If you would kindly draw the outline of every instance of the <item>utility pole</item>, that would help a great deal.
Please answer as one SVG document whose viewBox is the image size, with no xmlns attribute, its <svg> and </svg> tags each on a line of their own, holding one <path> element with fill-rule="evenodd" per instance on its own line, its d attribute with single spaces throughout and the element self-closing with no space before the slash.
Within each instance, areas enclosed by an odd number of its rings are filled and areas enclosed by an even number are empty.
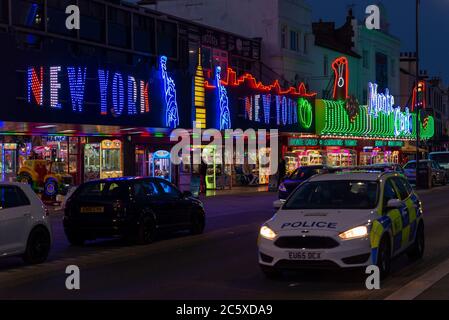
<svg viewBox="0 0 449 320">
<path fill-rule="evenodd" d="M 420 0 L 416 0 L 416 88 L 416 106 L 413 106 L 414 108 L 416 107 L 416 161 L 416 186 L 418 189 L 419 185 L 419 168 L 420 152 L 419 148 L 420 144 L 420 115 L 421 113 L 419 107 L 419 97 L 418 90 L 420 78 L 419 59 L 419 5 Z"/>
</svg>

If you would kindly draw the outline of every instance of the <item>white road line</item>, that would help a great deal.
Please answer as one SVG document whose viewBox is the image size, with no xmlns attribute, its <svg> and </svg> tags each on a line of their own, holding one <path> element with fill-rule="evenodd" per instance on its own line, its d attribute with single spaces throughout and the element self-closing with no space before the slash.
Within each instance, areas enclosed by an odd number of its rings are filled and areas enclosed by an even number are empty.
<svg viewBox="0 0 449 320">
<path fill-rule="evenodd" d="M 418 278 L 410 282 L 392 294 L 385 298 L 385 300 L 413 300 L 440 280 L 449 274 L 449 259 L 438 265 Z"/>
</svg>

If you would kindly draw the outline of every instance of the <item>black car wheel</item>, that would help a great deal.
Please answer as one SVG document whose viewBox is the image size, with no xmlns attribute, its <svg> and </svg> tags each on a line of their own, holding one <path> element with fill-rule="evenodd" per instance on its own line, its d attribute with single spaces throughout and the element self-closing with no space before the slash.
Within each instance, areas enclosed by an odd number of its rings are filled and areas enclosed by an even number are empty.
<svg viewBox="0 0 449 320">
<path fill-rule="evenodd" d="M 201 234 L 204 232 L 205 226 L 205 215 L 203 211 L 199 211 L 192 214 L 192 218 L 191 226 L 190 230 L 191 234 L 196 235 Z"/>
<path fill-rule="evenodd" d="M 33 183 L 32 178 L 29 174 L 25 173 L 21 173 L 18 177 L 18 179 L 17 177 L 18 182 L 25 183 L 29 184 L 31 187 Z"/>
<path fill-rule="evenodd" d="M 386 237 L 384 237 L 381 241 L 378 250 L 377 265 L 379 269 L 380 273 L 381 279 L 384 279 L 389 275 L 391 267 L 391 251 L 390 244 Z"/>
<path fill-rule="evenodd" d="M 421 223 L 418 228 L 413 245 L 412 245 L 407 253 L 409 259 L 413 260 L 417 260 L 422 258 L 424 253 L 425 247 L 424 227 L 422 223 Z"/>
<path fill-rule="evenodd" d="M 30 234 L 27 243 L 26 250 L 23 256 L 24 262 L 28 264 L 36 264 L 43 263 L 47 259 L 50 249 L 51 245 L 51 241 L 49 232 L 43 227 L 35 227 Z"/>
<path fill-rule="evenodd" d="M 281 277 L 282 276 L 282 272 L 275 268 L 271 266 L 268 266 L 260 264 L 260 267 L 262 272 L 265 276 L 266 278 L 271 279 L 277 279 Z"/>
<path fill-rule="evenodd" d="M 83 246 L 85 241 L 84 237 L 82 235 L 73 233 L 71 232 L 66 232 L 66 236 L 69 243 L 73 246 Z"/>
<path fill-rule="evenodd" d="M 156 230 L 154 224 L 151 219 L 147 218 L 140 220 L 137 231 L 137 237 L 136 242 L 141 245 L 148 244 L 154 241 L 155 237 Z"/>
</svg>

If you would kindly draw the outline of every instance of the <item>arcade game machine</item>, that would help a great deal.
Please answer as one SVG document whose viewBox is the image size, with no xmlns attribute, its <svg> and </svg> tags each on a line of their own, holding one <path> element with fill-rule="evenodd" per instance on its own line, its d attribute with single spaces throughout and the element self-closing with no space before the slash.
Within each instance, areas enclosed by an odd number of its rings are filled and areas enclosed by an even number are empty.
<svg viewBox="0 0 449 320">
<path fill-rule="evenodd" d="M 203 155 L 206 160 L 208 164 L 206 178 L 206 189 L 210 190 L 214 190 L 217 189 L 217 175 L 221 175 L 221 165 L 217 164 L 216 157 L 216 147 L 212 145 L 210 146 L 205 146 L 203 150 Z"/>
<path fill-rule="evenodd" d="M 1 164 L 0 162 L 1 170 L 1 177 L 2 181 L 9 181 L 9 182 L 13 181 L 16 176 L 17 168 L 17 144 L 13 143 L 5 143 L 1 145 Z"/>
<path fill-rule="evenodd" d="M 120 140 L 104 140 L 101 142 L 100 163 L 100 178 L 114 178 L 123 176 L 122 159 L 121 155 L 122 153 L 122 144 Z"/>
<path fill-rule="evenodd" d="M 151 163 L 151 175 L 154 177 L 162 178 L 171 182 L 172 178 L 170 152 L 164 150 L 160 150 L 155 152 L 152 154 L 150 165 Z"/>
<path fill-rule="evenodd" d="M 101 146 L 100 143 L 89 143 L 84 145 L 84 182 L 100 179 L 100 150 Z"/>
<path fill-rule="evenodd" d="M 266 157 L 264 158 L 269 159 L 271 153 L 271 149 L 269 148 L 261 148 L 259 151 L 259 179 L 259 184 L 264 185 L 269 183 L 270 173 L 270 163 L 266 164 L 262 164 L 260 161 L 261 156 L 262 157 Z"/>
</svg>

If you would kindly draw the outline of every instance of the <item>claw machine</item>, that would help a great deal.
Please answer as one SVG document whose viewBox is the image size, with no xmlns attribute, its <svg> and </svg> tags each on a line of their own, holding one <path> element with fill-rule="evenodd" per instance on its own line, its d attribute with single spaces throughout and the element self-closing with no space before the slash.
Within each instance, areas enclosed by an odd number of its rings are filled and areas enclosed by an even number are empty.
<svg viewBox="0 0 449 320">
<path fill-rule="evenodd" d="M 1 177 L 2 181 L 9 181 L 9 182 L 13 181 L 16 176 L 17 172 L 17 143 L 3 143 L 1 146 L 1 164 L 0 162 L 1 170 Z"/>
<path fill-rule="evenodd" d="M 205 160 L 207 163 L 207 171 L 205 181 L 206 179 L 206 189 L 210 190 L 214 190 L 217 189 L 217 176 L 221 175 L 221 164 L 217 164 L 216 151 L 216 147 L 213 145 L 203 146 L 203 156 Z"/>
<path fill-rule="evenodd" d="M 84 181 L 86 182 L 94 180 L 100 179 L 100 155 L 101 143 L 87 143 L 84 147 Z"/>
<path fill-rule="evenodd" d="M 123 176 L 122 155 L 122 142 L 119 140 L 104 140 L 101 142 L 100 163 L 100 178 L 114 178 Z"/>
<path fill-rule="evenodd" d="M 152 176 L 165 179 L 165 180 L 172 181 L 172 177 L 171 162 L 170 152 L 164 150 L 160 150 L 155 152 L 151 155 L 150 164 L 150 171 Z"/>
</svg>

